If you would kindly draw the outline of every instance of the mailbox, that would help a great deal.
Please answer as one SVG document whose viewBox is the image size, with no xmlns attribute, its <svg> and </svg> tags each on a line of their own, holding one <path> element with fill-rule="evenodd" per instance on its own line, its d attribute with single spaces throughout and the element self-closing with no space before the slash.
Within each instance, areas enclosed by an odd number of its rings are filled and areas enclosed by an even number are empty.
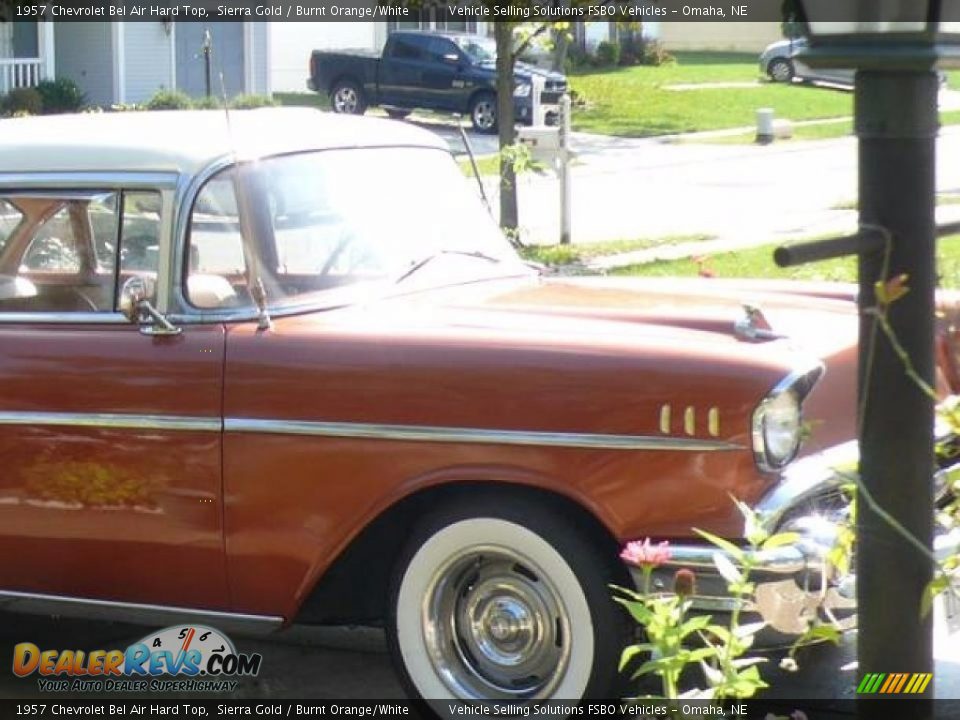
<svg viewBox="0 0 960 720">
<path fill-rule="evenodd" d="M 532 157 L 536 160 L 552 164 L 559 158 L 561 149 L 560 138 L 560 128 L 544 126 L 531 126 L 519 128 L 518 140 L 529 148 Z"/>
</svg>

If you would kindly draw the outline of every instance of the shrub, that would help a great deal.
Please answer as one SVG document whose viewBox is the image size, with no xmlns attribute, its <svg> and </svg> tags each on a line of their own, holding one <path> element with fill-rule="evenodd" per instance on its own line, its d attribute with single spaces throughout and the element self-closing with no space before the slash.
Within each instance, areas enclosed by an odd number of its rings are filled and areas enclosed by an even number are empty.
<svg viewBox="0 0 960 720">
<path fill-rule="evenodd" d="M 644 40 L 643 45 L 643 52 L 641 57 L 641 61 L 643 65 L 658 66 L 671 63 L 676 61 L 675 57 L 665 48 L 659 40 Z"/>
<path fill-rule="evenodd" d="M 192 107 L 195 109 L 206 109 L 213 110 L 222 109 L 224 105 L 223 100 L 220 98 L 212 95 L 192 99 Z"/>
<path fill-rule="evenodd" d="M 79 111 L 86 103 L 86 96 L 74 81 L 65 77 L 60 77 L 53 80 L 42 80 L 35 88 L 42 101 L 42 112 L 46 114 L 69 113 Z"/>
<path fill-rule="evenodd" d="M 41 113 L 43 109 L 43 102 L 39 93 L 34 88 L 18 88 L 12 90 L 0 100 L 0 110 L 3 114 L 13 116 L 36 115 Z"/>
<path fill-rule="evenodd" d="M 615 66 L 619 63 L 621 51 L 620 43 L 607 41 L 602 41 L 597 45 L 596 52 L 596 61 L 598 66 L 603 67 L 610 67 Z"/>
<path fill-rule="evenodd" d="M 151 110 L 179 110 L 190 109 L 193 105 L 190 97 L 181 91 L 171 90 L 160 88 L 145 104 L 146 109 Z"/>
<path fill-rule="evenodd" d="M 564 65 L 565 69 L 568 73 L 572 70 L 588 67 L 591 63 L 591 59 L 588 53 L 576 43 L 571 43 L 568 47 Z"/>
<path fill-rule="evenodd" d="M 235 109 L 251 109 L 265 107 L 273 107 L 280 104 L 269 96 L 252 94 L 237 95 L 230 103 L 231 107 Z"/>
</svg>

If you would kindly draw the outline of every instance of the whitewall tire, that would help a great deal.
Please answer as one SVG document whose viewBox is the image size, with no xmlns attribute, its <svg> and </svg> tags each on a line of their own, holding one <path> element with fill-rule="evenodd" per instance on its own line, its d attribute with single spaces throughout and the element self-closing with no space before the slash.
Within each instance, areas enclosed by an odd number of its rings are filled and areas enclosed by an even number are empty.
<svg viewBox="0 0 960 720">
<path fill-rule="evenodd" d="M 504 500 L 511 511 L 483 508 L 451 508 L 422 523 L 401 557 L 393 585 L 388 637 L 395 662 L 410 693 L 425 699 L 494 699 L 518 701 L 553 698 L 568 700 L 607 694 L 612 688 L 624 627 L 622 615 L 609 596 L 610 562 L 582 534 L 542 510 Z"/>
</svg>

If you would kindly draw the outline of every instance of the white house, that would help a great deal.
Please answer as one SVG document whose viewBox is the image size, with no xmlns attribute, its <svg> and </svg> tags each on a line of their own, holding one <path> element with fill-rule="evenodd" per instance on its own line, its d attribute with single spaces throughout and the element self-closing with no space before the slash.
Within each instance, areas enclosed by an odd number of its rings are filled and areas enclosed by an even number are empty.
<svg viewBox="0 0 960 720">
<path fill-rule="evenodd" d="M 182 90 L 195 97 L 206 93 L 206 75 L 203 48 L 205 30 L 211 35 L 211 90 L 216 96 L 221 94 L 221 76 L 227 94 L 270 92 L 269 55 L 269 35 L 265 22 L 178 23 L 170 21 L 106 22 L 23 22 L 0 22 L 0 93 L 14 88 L 35 86 L 42 78 L 65 77 L 73 79 L 86 94 L 90 104 L 105 106 L 113 104 L 143 102 L 161 88 Z"/>
</svg>

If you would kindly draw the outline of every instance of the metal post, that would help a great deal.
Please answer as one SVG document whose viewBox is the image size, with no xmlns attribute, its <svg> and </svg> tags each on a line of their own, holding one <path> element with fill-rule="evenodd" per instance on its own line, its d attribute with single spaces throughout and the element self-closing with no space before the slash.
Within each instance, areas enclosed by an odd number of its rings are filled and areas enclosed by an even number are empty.
<svg viewBox="0 0 960 720">
<path fill-rule="evenodd" d="M 563 94 L 560 101 L 559 154 L 558 152 L 560 195 L 560 244 L 569 244 L 571 240 L 571 192 L 569 172 L 570 151 L 569 142 L 571 127 L 571 100 L 568 94 Z"/>
<path fill-rule="evenodd" d="M 212 39 L 209 29 L 205 29 L 203 38 L 202 51 L 204 63 L 205 79 L 205 89 L 206 97 L 211 97 L 212 93 L 211 61 Z"/>
<path fill-rule="evenodd" d="M 920 378 L 934 386 L 935 192 L 935 138 L 937 130 L 937 78 L 932 71 L 865 70 L 857 72 L 855 102 L 856 127 L 859 140 L 859 185 L 860 219 L 863 227 L 879 226 L 892 241 L 888 279 L 906 273 L 909 292 L 890 306 L 889 317 L 893 330 Z M 877 305 L 874 283 L 883 276 L 884 252 L 861 253 L 859 263 L 861 317 L 859 387 L 862 408 L 860 469 L 862 482 L 875 501 L 923 545 L 930 548 L 933 534 L 933 499 L 932 494 L 934 401 L 906 374 L 904 363 L 867 310 Z M 857 509 L 857 589 L 859 613 L 858 673 L 932 672 L 932 620 L 919 618 L 922 592 L 932 576 L 932 562 L 915 546 L 911 544 L 860 497 Z M 858 709 L 859 717 L 887 717 L 890 710 L 865 702 Z M 932 706 L 923 712 L 911 707 L 911 718 L 932 717 Z"/>
</svg>

